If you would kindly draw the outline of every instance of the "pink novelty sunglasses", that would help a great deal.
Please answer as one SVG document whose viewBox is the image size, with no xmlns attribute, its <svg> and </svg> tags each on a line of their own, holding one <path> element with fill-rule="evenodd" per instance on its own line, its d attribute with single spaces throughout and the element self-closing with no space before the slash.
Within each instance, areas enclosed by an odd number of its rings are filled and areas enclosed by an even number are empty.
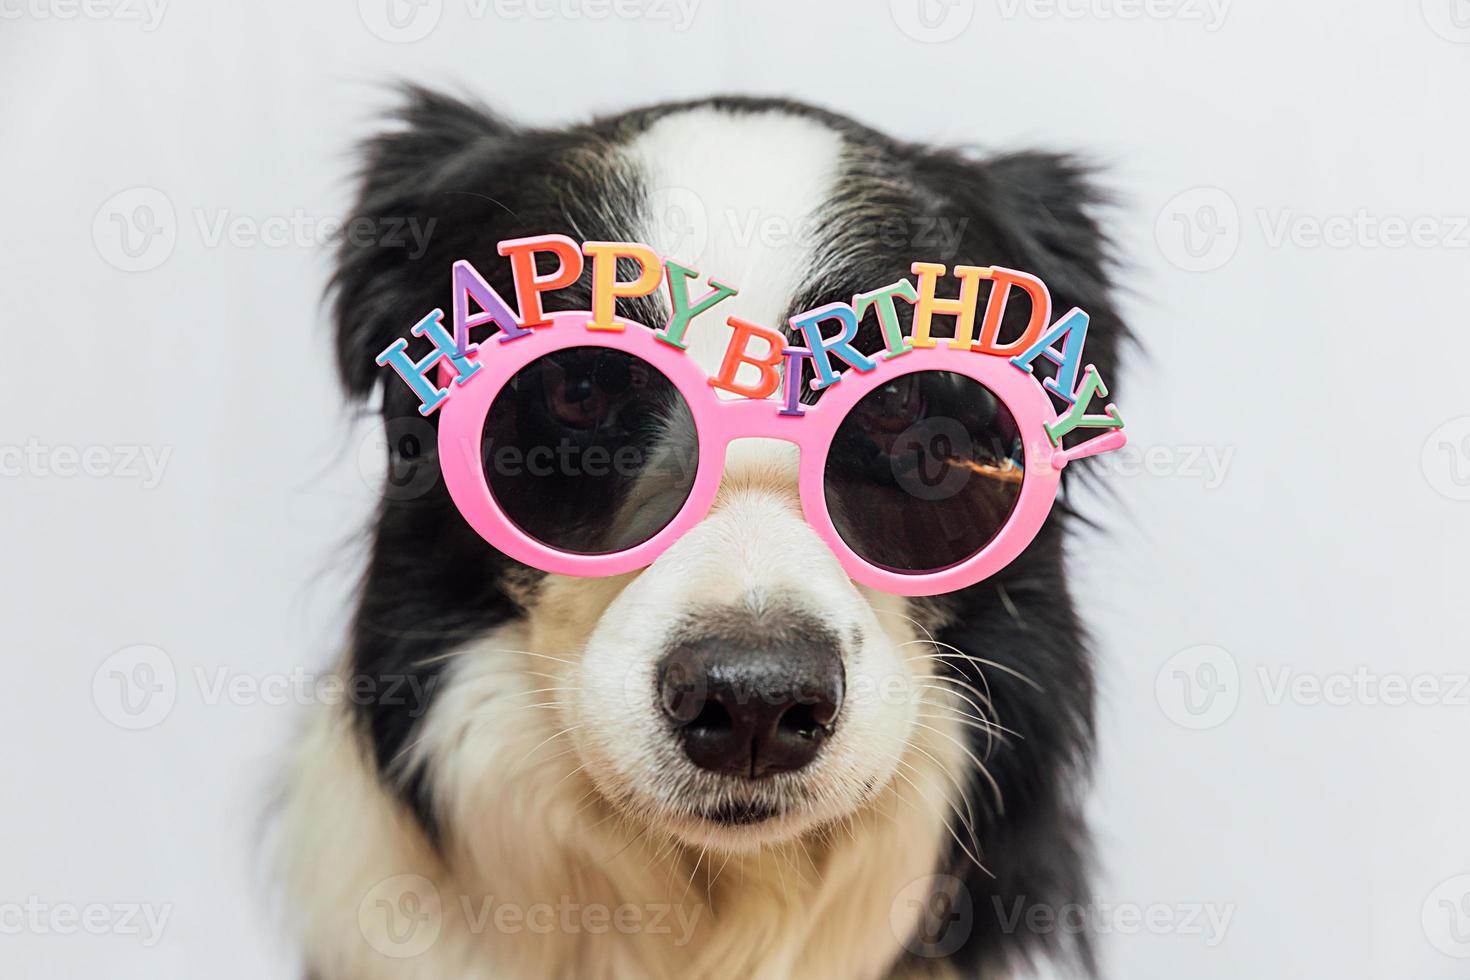
<svg viewBox="0 0 1470 980">
<path fill-rule="evenodd" d="M 486 541 L 513 559 L 548 572 L 581 577 L 616 575 L 645 567 L 708 514 L 716 496 L 730 443 L 741 438 L 782 439 L 799 447 L 799 493 L 804 516 L 854 581 L 884 592 L 924 596 L 961 589 L 996 573 L 1017 557 L 1036 536 L 1053 506 L 1066 462 L 1124 445 L 1122 431 L 1108 432 L 1070 450 L 1054 445 L 1044 425 L 1058 416 L 1037 378 L 1000 358 L 938 345 L 878 360 L 873 371 L 848 370 L 816 402 L 793 411 L 778 398 L 721 398 L 697 363 L 643 326 L 625 321 L 623 332 L 588 331 L 586 312 L 547 313 L 550 324 L 470 356 L 479 366 L 443 405 L 438 437 L 441 467 L 452 499 L 469 523 Z"/>
</svg>

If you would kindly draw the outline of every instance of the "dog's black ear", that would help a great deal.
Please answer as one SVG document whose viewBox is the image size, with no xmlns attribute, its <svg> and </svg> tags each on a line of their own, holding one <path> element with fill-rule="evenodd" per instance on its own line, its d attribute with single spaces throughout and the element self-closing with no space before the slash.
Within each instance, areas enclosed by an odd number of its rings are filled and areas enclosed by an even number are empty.
<svg viewBox="0 0 1470 980">
<path fill-rule="evenodd" d="M 365 398 L 384 374 L 374 362 L 374 357 L 397 337 L 407 337 L 410 327 L 429 310 L 442 305 L 448 293 L 448 262 L 441 259 L 449 240 L 492 202 L 474 201 L 474 194 L 516 158 L 518 130 L 485 108 L 415 86 L 403 89 L 403 102 L 390 117 L 399 125 L 366 141 L 361 148 L 363 160 L 357 199 L 344 224 L 332 283 L 338 369 L 343 386 L 352 397 Z"/>
<path fill-rule="evenodd" d="M 1120 345 L 1127 333 L 1113 301 L 1110 276 L 1112 246 L 1098 222 L 1095 212 L 1110 203 L 1097 187 L 1094 170 L 1074 157 L 1035 150 L 979 159 L 947 149 L 925 153 L 917 163 L 925 183 L 958 214 L 972 216 L 969 226 L 960 237 L 960 249 L 972 259 L 1003 264 L 1040 276 L 1052 294 L 1054 319 L 1075 305 L 1087 311 L 1090 320 L 1086 351 L 1087 361 L 1096 365 L 1106 380 L 1113 381 Z M 1045 361 L 1037 369 L 1046 373 Z"/>
<path fill-rule="evenodd" d="M 1034 262 L 1034 270 L 1054 292 L 1056 316 L 1076 305 L 1089 312 L 1090 321 L 1086 356 L 1110 380 L 1116 372 L 1118 349 L 1128 334 L 1114 303 L 1111 278 L 1112 245 L 1094 215 L 1111 202 L 1098 190 L 1092 170 L 1072 157 L 1036 152 L 1024 152 L 994 158 L 987 165 L 998 194 L 1020 206 L 1010 213 L 1021 247 Z"/>
</svg>

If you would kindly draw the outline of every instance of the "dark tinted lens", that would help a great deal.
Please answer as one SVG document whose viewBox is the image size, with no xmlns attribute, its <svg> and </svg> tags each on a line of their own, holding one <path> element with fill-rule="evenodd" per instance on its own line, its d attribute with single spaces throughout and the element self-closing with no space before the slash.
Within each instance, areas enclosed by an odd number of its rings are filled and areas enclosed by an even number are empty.
<svg viewBox="0 0 1470 980">
<path fill-rule="evenodd" d="M 622 551 L 651 538 L 677 515 L 688 496 L 697 470 L 698 452 L 692 416 L 682 396 L 666 377 L 642 359 L 620 351 L 591 347 L 570 349 L 540 357 L 518 372 L 496 397 L 487 416 L 484 433 L 485 469 L 490 491 L 510 519 L 527 534 L 550 546 L 583 555 Z"/>
<path fill-rule="evenodd" d="M 1002 402 L 988 388 L 965 376 L 949 372 L 916 372 L 896 378 L 865 396 L 849 413 L 838 429 L 825 466 L 825 500 L 838 533 L 855 552 L 875 565 L 894 571 L 914 574 L 942 570 L 976 555 L 1006 523 L 1019 497 L 1024 473 L 1023 445 L 1015 420 Z"/>
</svg>

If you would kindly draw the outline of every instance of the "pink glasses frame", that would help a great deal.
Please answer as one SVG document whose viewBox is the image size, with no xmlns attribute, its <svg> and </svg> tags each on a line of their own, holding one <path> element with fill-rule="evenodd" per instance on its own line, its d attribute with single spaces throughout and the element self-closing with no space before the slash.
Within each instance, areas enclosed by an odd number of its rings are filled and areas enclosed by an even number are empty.
<svg viewBox="0 0 1470 980">
<path fill-rule="evenodd" d="M 455 390 L 442 409 L 438 439 L 441 467 L 451 497 L 470 525 L 490 544 L 517 561 L 551 573 L 584 577 L 617 575 L 644 568 L 709 513 L 721 481 L 729 443 L 740 438 L 772 438 L 795 443 L 800 449 L 799 491 L 804 517 L 836 556 L 850 579 L 879 591 L 910 596 L 939 594 L 966 587 L 993 575 L 1017 557 L 1040 531 L 1056 499 L 1062 468 L 1068 460 L 1122 446 L 1125 438 L 1121 430 L 1102 435 L 1068 453 L 1053 445 L 1042 426 L 1057 416 L 1038 379 L 1010 365 L 1003 357 L 949 349 L 947 345 L 912 350 L 896 358 L 879 357 L 873 371 L 849 370 L 800 416 L 781 416 L 779 399 L 727 399 L 719 397 L 701 368 L 681 350 L 656 339 L 652 329 L 624 320 L 624 332 L 586 331 L 587 312 L 547 313 L 552 325 L 503 343 L 482 342 L 474 359 L 482 368 Z M 495 397 L 514 375 L 540 356 L 575 347 L 601 347 L 633 354 L 664 374 L 679 389 L 692 415 L 699 446 L 696 474 L 687 500 L 671 522 L 649 539 L 624 551 L 595 555 L 575 554 L 546 545 L 525 533 L 509 519 L 490 491 L 484 470 L 482 446 L 484 421 Z M 980 552 L 956 565 L 933 572 L 907 574 L 873 565 L 848 547 L 833 524 L 825 499 L 824 472 L 833 436 L 846 415 L 865 395 L 892 378 L 927 370 L 958 373 L 984 385 L 1007 405 L 1024 439 L 1025 469 L 1020 494 L 1005 525 Z"/>
</svg>

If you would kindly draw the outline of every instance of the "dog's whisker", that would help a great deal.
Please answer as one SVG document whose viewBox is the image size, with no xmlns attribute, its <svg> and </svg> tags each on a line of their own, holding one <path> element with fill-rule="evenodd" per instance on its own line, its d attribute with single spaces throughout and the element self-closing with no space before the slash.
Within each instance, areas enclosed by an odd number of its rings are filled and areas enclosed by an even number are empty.
<svg viewBox="0 0 1470 980">
<path fill-rule="evenodd" d="M 964 852 L 964 856 L 970 859 L 975 865 L 991 877 L 996 877 L 986 868 L 975 854 L 960 837 L 948 820 L 944 820 L 944 828 L 950 835 L 960 850 Z M 901 768 L 910 768 L 910 771 L 916 771 L 906 763 L 900 763 L 900 768 L 895 768 L 894 774 L 911 788 L 914 792 L 919 793 L 920 798 L 932 807 L 933 802 L 925 792 L 915 783 L 904 774 Z M 961 814 L 956 805 L 947 802 L 951 809 L 959 822 L 964 825 L 964 814 Z M 918 807 L 913 801 L 907 801 L 911 807 Z M 970 830 L 970 826 L 966 826 L 966 830 Z M 903 799 L 902 795 L 897 797 Z"/>
<path fill-rule="evenodd" d="M 945 720 L 955 722 L 975 729 L 984 732 L 986 736 L 987 746 L 985 758 L 989 759 L 993 753 L 992 749 L 993 743 L 998 742 L 1008 746 L 1012 744 L 1006 734 L 998 734 L 986 723 L 979 721 L 967 716 L 958 716 L 954 714 L 929 714 L 921 713 L 914 716 L 916 718 L 934 720 Z M 926 704 L 933 704 L 933 702 L 922 702 Z"/>
<path fill-rule="evenodd" d="M 945 828 L 955 842 L 977 867 L 992 878 L 996 878 L 994 874 L 988 870 L 980 860 L 960 838 L 948 821 L 944 821 Z M 907 763 L 900 761 L 900 768 L 895 770 L 894 775 L 901 779 L 932 806 L 932 802 L 913 781 L 901 771 L 901 767 L 906 767 Z M 963 819 L 963 816 L 953 804 L 949 803 L 957 818 Z"/>
<path fill-rule="evenodd" d="M 579 815 L 589 808 L 604 800 L 595 786 L 585 794 L 579 801 L 580 805 L 576 812 Z M 614 803 L 610 808 L 608 813 L 587 828 L 588 831 L 595 830 L 614 817 L 622 817 L 620 812 Z M 583 799 L 588 802 L 582 803 Z"/>
<path fill-rule="evenodd" d="M 552 787 L 553 790 L 558 787 L 564 782 L 583 770 L 587 768 L 587 763 L 584 762 L 562 776 Z M 567 751 L 546 761 L 550 762 L 563 757 L 576 749 Z"/>
<path fill-rule="evenodd" d="M 506 695 L 509 697 L 523 697 L 542 693 L 572 691 L 573 692 L 580 690 L 575 686 L 556 686 L 526 691 L 516 692 Z"/>
<path fill-rule="evenodd" d="M 918 698 L 917 703 L 940 709 L 947 713 L 945 717 L 952 717 L 986 733 L 986 746 L 985 750 L 987 758 L 993 753 L 995 740 L 997 736 L 1008 745 L 1012 745 L 1011 738 L 1024 741 L 1025 736 L 1021 733 L 1001 724 L 992 718 L 967 699 L 963 699 L 966 705 L 976 710 L 973 714 L 951 701 L 937 701 L 926 698 Z M 955 692 L 939 689 L 939 693 L 948 698 L 959 697 Z"/>
<path fill-rule="evenodd" d="M 918 691 L 933 691 L 941 700 L 937 700 L 921 697 L 917 699 L 918 703 L 946 710 L 956 717 L 970 720 L 987 733 L 986 752 L 988 756 L 993 750 L 993 737 L 995 733 L 1006 733 L 1010 731 L 996 721 L 978 704 L 961 692 L 942 687 L 927 685 L 919 685 Z M 963 709 L 966 707 L 973 709 L 973 713 Z"/>
<path fill-rule="evenodd" d="M 493 648 L 488 652 L 517 654 L 545 659 L 572 666 L 577 666 L 576 662 L 574 661 L 542 653 L 531 651 L 507 648 Z"/>
<path fill-rule="evenodd" d="M 1022 630 L 1026 630 L 1026 625 L 1021 616 L 1019 610 L 1013 601 L 1004 585 L 998 584 L 996 587 L 997 594 L 1011 618 Z"/>
<path fill-rule="evenodd" d="M 928 661 L 943 667 L 944 671 L 931 671 L 925 675 L 928 679 L 939 680 L 949 680 L 969 684 L 963 678 L 953 676 L 961 670 L 954 662 L 957 658 L 951 655 L 934 653 L 908 658 L 907 663 Z M 984 689 L 983 693 L 969 685 L 993 710 L 993 694 L 988 677 L 982 667 L 976 666 L 974 673 L 976 678 Z"/>
<path fill-rule="evenodd" d="M 713 891 L 716 883 L 733 857 L 733 851 L 727 853 L 724 860 L 711 878 L 707 882 L 707 904 L 712 912 L 714 909 Z"/>
<path fill-rule="evenodd" d="M 969 831 L 971 841 L 978 853 L 980 849 L 976 833 L 976 818 L 969 794 L 954 775 L 939 759 L 918 745 L 909 746 L 934 763 L 936 769 L 946 777 L 954 788 L 957 796 L 964 805 L 966 813 L 966 827 Z"/>
<path fill-rule="evenodd" d="M 699 855 L 682 892 L 678 904 L 682 905 L 705 857 L 707 852 L 707 845 L 701 846 Z"/>
<path fill-rule="evenodd" d="M 599 860 L 599 865 L 607 865 L 625 852 L 648 833 L 653 824 L 645 820 L 642 830 L 632 836 L 627 842 L 622 845 L 613 853 Z M 626 819 L 619 815 L 620 822 L 627 823 Z"/>
<path fill-rule="evenodd" d="M 999 785 L 983 762 L 962 742 L 951 735 L 939 729 L 921 722 L 915 722 L 915 726 L 928 730 L 948 740 L 961 750 L 976 766 L 989 784 L 996 797 L 998 815 L 1004 815 L 1004 806 Z"/>
<path fill-rule="evenodd" d="M 541 748 L 555 739 L 563 736 L 581 728 L 580 723 L 563 729 L 544 739 L 534 747 L 512 767 L 512 772 L 518 772 L 531 756 Z M 521 707 L 537 707 L 540 705 L 527 705 Z"/>
<path fill-rule="evenodd" d="M 961 825 L 973 839 L 975 835 L 975 828 L 972 822 L 961 812 L 948 795 L 944 793 L 944 801 L 950 808 Z M 905 760 L 900 760 L 895 771 L 896 777 L 905 772 L 915 778 L 923 776 L 919 768 L 909 761 Z M 933 802 L 919 787 L 916 783 L 909 779 L 905 779 L 914 790 L 919 793 L 926 803 L 933 807 Z M 914 801 L 905 801 L 912 805 Z"/>
<path fill-rule="evenodd" d="M 983 691 L 964 680 L 947 674 L 929 674 L 922 679 L 939 683 L 946 683 L 973 694 L 983 703 L 985 713 L 992 714 L 997 714 L 988 682 L 982 675 L 980 678 L 987 688 Z"/>
<path fill-rule="evenodd" d="M 924 634 L 926 639 L 930 641 L 934 639 L 932 632 L 918 620 L 913 617 L 895 610 L 883 609 L 874 607 L 873 612 L 896 616 L 910 623 Z"/>
<path fill-rule="evenodd" d="M 1031 686 L 1039 692 L 1045 693 L 1045 689 L 1037 682 L 1028 676 L 1012 667 L 968 654 L 949 644 L 940 641 L 930 640 L 914 640 L 899 645 L 900 647 L 923 643 L 929 643 L 938 648 L 948 649 L 952 653 L 932 655 L 940 659 L 958 659 L 984 666 L 992 667 L 1015 677 Z M 907 658 L 909 661 L 923 659 L 922 657 Z"/>
<path fill-rule="evenodd" d="M 922 691 L 933 691 L 942 695 L 947 698 L 957 699 L 975 710 L 975 717 L 993 724 L 997 729 L 1005 730 L 994 717 L 996 713 L 992 704 L 982 698 L 983 705 L 973 700 L 960 690 L 937 686 L 933 684 L 918 684 L 915 689 Z"/>
</svg>

